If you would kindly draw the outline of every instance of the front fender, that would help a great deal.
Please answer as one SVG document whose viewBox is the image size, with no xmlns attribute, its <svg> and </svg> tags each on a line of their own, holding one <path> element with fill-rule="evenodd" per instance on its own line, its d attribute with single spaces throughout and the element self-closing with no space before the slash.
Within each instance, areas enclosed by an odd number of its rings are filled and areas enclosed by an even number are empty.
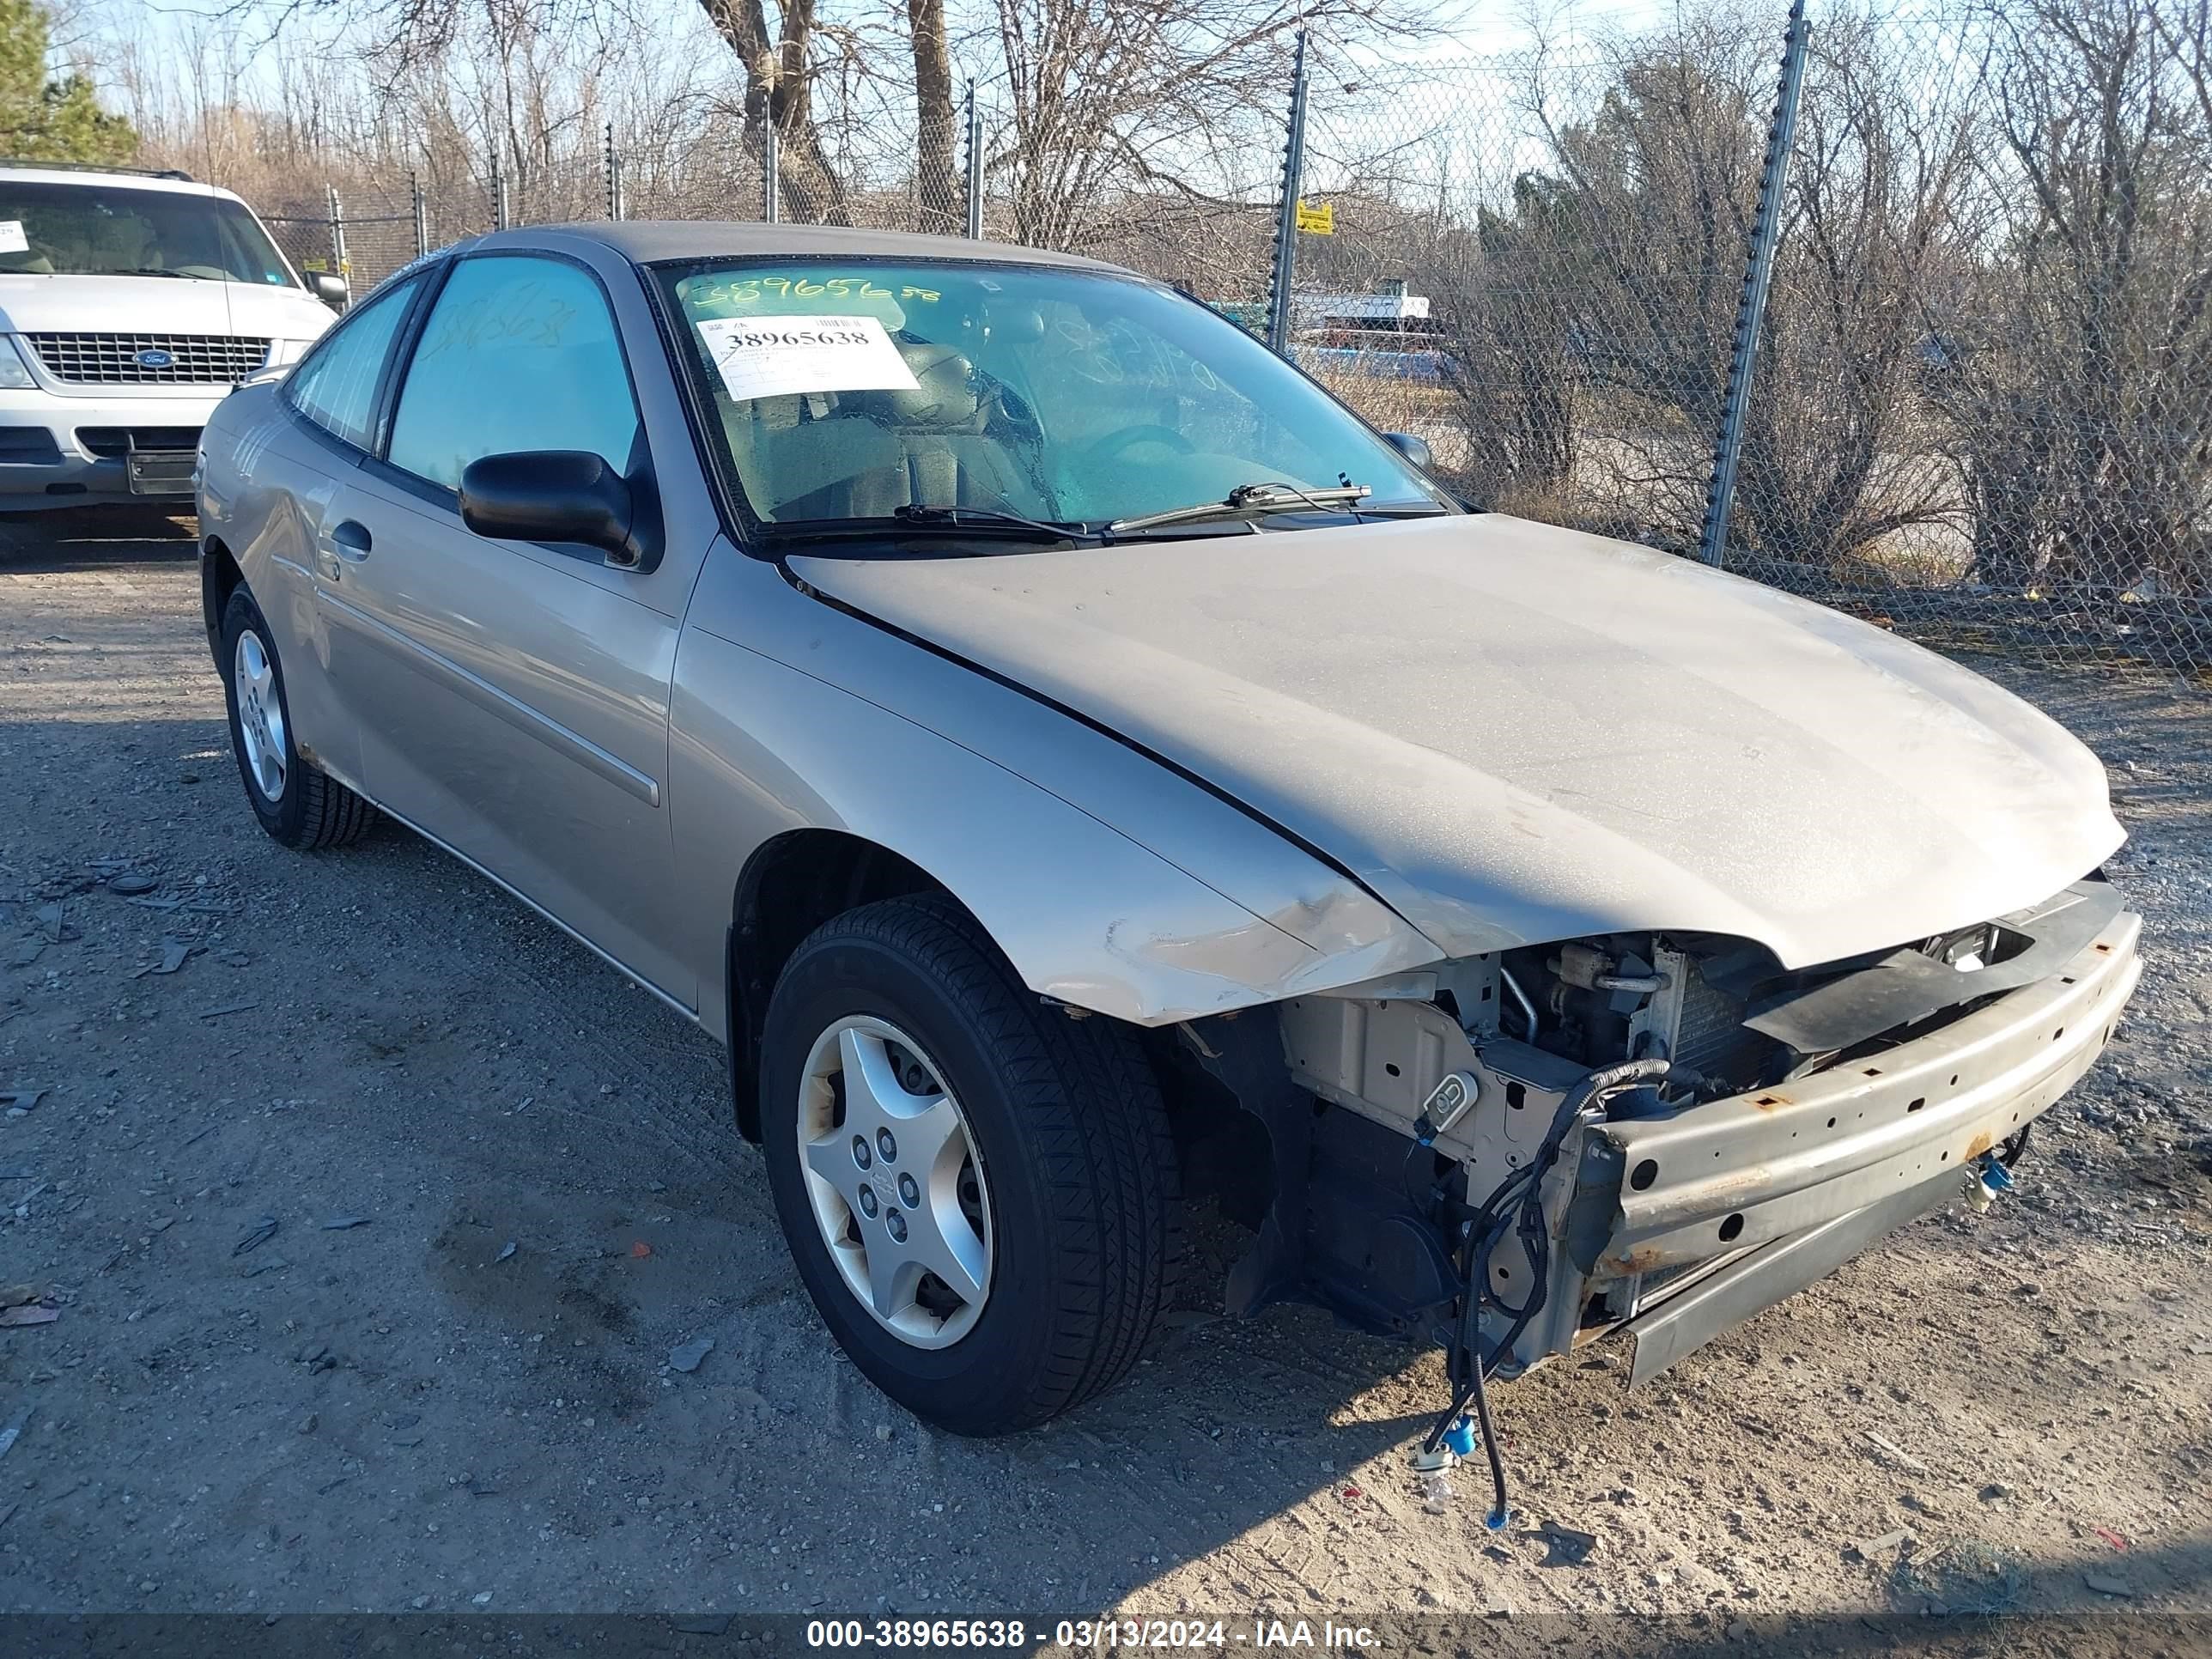
<svg viewBox="0 0 2212 1659">
<path fill-rule="evenodd" d="M 806 827 L 840 830 L 889 848 L 930 875 L 978 917 L 1029 988 L 1074 1006 L 1152 1026 L 1327 989 L 1438 958 L 1441 953 L 1357 886 L 1237 811 L 1110 740 L 1010 690 L 795 592 L 774 569 L 722 546 L 708 559 L 680 647 L 672 708 L 671 789 L 679 878 L 701 898 L 690 951 L 717 983 L 726 902 L 709 915 L 707 896 L 732 895 L 747 858 L 772 836 Z M 1051 769 L 1059 789 L 1024 774 Z"/>
</svg>

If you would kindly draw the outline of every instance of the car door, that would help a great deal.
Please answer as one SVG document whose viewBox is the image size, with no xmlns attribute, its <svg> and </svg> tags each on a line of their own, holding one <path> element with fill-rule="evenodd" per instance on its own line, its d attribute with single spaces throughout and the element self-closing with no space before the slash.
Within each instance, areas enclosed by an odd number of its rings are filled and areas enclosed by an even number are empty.
<svg viewBox="0 0 2212 1659">
<path fill-rule="evenodd" d="M 366 789 L 379 804 L 485 869 L 687 1010 L 697 991 L 672 949 L 667 777 L 669 693 L 680 616 L 696 562 L 673 559 L 652 570 L 613 568 L 596 549 L 480 538 L 461 522 L 457 487 L 465 465 L 485 455 L 556 449 L 594 452 L 633 479 L 649 476 L 651 461 L 622 338 L 600 277 L 582 264 L 550 253 L 496 251 L 457 258 L 400 351 L 381 456 L 363 463 L 333 510 L 333 648 L 340 694 L 358 715 Z"/>
<path fill-rule="evenodd" d="M 252 556 L 267 555 L 266 569 L 256 576 L 256 599 L 276 635 L 288 670 L 286 690 L 296 739 L 324 769 L 350 785 L 362 785 L 356 714 L 346 704 L 335 674 L 325 592 L 335 586 L 344 567 L 339 527 L 346 522 L 352 482 L 373 442 L 377 404 L 394 343 L 419 292 L 419 277 L 386 289 L 344 319 L 290 374 L 276 395 L 295 419 L 273 421 L 257 429 L 240 466 L 254 482 L 250 514 L 256 532 L 240 544 Z"/>
</svg>

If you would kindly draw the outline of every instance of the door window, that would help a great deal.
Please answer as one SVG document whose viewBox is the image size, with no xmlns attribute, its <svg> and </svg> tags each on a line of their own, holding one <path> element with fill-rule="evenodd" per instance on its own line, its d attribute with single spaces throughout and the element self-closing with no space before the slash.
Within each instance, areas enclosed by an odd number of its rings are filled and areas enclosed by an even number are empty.
<svg viewBox="0 0 2212 1659">
<path fill-rule="evenodd" d="M 322 343 L 286 380 L 286 396 L 295 409 L 309 420 L 348 443 L 363 450 L 371 449 L 378 386 L 388 349 L 418 283 L 416 278 L 374 296 L 333 326 Z"/>
<path fill-rule="evenodd" d="M 393 420 L 387 459 L 393 466 L 438 484 L 456 489 L 467 464 L 487 455 L 542 449 L 595 453 L 619 471 L 631 471 L 641 427 L 613 318 L 597 282 L 583 270 L 562 261 L 530 256 L 487 255 L 460 261 L 431 309 L 409 366 Z"/>
</svg>

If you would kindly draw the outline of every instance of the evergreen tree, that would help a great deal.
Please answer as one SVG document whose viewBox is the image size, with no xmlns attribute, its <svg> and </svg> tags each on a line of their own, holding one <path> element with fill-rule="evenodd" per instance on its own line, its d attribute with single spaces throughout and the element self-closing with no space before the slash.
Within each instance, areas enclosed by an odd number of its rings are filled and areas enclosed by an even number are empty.
<svg viewBox="0 0 2212 1659">
<path fill-rule="evenodd" d="M 49 21 L 38 0 L 0 0 L 0 156 L 15 159 L 114 163 L 128 161 L 137 153 L 137 137 L 126 122 L 100 109 L 91 82 L 73 73 L 57 80 L 48 78 Z"/>
</svg>

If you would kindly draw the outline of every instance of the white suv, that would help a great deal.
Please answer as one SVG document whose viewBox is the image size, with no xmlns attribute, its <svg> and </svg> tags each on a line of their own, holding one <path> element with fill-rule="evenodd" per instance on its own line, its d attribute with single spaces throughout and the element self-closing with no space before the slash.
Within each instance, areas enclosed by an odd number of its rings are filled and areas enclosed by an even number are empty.
<svg viewBox="0 0 2212 1659">
<path fill-rule="evenodd" d="M 0 162 L 0 512 L 190 496 L 199 431 L 217 402 L 245 375 L 294 360 L 333 319 L 329 303 L 344 299 L 343 283 L 331 276 L 301 277 L 239 198 L 177 173 Z"/>
</svg>

